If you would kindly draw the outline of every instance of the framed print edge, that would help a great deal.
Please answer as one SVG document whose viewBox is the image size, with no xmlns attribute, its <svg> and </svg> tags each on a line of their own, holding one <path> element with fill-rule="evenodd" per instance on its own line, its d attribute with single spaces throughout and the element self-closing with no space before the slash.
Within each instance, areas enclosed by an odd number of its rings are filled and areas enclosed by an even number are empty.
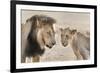
<svg viewBox="0 0 100 73">
<path fill-rule="evenodd" d="M 35 2 L 31 1 L 33 2 L 29 1 L 11 1 L 11 5 L 10 3 L 11 7 L 11 12 L 10 16 L 11 14 L 11 19 L 10 20 L 11 24 L 10 27 L 11 25 L 10 34 L 10 46 L 11 50 L 10 53 L 11 51 L 10 58 L 11 56 L 10 61 L 11 59 L 10 64 L 11 64 L 10 67 L 10 71 L 13 72 L 25 72 L 34 71 L 38 71 L 53 70 L 57 70 L 61 69 L 59 70 L 64 69 L 75 69 L 86 68 L 97 67 L 97 6 L 89 5 L 84 5 L 72 4 L 68 4 L 54 3 L 40 2 Z M 94 42 L 94 49 L 95 47 L 94 54 L 94 64 L 80 65 L 66 66 L 60 66 L 46 67 L 32 68 L 17 69 L 16 68 L 16 6 L 17 4 L 22 5 L 34 5 L 38 6 L 38 5 L 42 6 L 46 6 L 59 7 L 64 7 L 79 8 L 94 9 L 94 39 L 95 37 Z"/>
<path fill-rule="evenodd" d="M 94 37 L 95 38 L 94 41 L 95 42 L 94 45 L 95 50 L 94 51 L 94 64 L 96 68 L 97 66 L 97 6 L 95 6 L 94 9 L 94 34 L 95 32 Z"/>
<path fill-rule="evenodd" d="M 10 65 L 11 63 L 10 68 L 11 73 L 12 72 L 16 72 L 16 49 L 15 51 L 16 47 L 16 16 L 15 18 L 16 12 L 16 5 L 15 1 L 11 1 L 10 6 L 11 6 L 10 11 L 11 15 L 10 13 L 11 17 L 10 21 L 11 19 L 10 24 L 11 22 L 10 29 L 11 27 L 10 32 L 10 47 L 11 49 L 10 58 L 11 56 L 10 61 Z"/>
</svg>

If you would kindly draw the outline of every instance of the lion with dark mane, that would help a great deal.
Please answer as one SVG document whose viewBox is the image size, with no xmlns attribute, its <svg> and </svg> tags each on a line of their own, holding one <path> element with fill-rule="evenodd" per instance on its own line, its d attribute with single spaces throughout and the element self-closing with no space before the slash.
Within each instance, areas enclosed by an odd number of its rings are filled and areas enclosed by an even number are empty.
<svg viewBox="0 0 100 73">
<path fill-rule="evenodd" d="M 35 62 L 39 62 L 40 60 L 40 56 L 44 54 L 45 48 L 46 45 L 48 48 L 52 48 L 55 43 L 56 43 L 55 40 L 55 35 L 54 31 L 53 24 L 56 23 L 55 19 L 54 19 L 51 17 L 50 17 L 43 15 L 35 15 L 30 18 L 26 20 L 26 22 L 22 27 L 22 44 L 21 55 L 21 62 L 24 63 L 25 63 L 26 56 L 27 57 L 32 57 L 32 61 Z M 25 34 L 26 32 L 27 34 L 27 35 Z M 27 38 L 25 39 L 23 39 L 23 38 Z"/>
</svg>

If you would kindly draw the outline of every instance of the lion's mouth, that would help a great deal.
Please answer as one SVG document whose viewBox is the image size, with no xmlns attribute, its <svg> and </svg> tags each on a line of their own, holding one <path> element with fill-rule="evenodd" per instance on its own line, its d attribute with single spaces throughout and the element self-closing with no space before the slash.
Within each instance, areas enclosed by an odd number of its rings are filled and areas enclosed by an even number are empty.
<svg viewBox="0 0 100 73">
<path fill-rule="evenodd" d="M 53 47 L 49 45 L 45 45 L 49 48 L 51 48 Z"/>
<path fill-rule="evenodd" d="M 62 43 L 62 44 L 65 48 L 68 44 Z"/>
</svg>

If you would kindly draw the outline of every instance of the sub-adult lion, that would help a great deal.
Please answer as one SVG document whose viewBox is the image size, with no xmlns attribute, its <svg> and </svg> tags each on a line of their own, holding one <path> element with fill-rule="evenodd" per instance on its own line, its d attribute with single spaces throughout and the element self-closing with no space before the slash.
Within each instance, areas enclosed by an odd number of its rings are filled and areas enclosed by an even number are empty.
<svg viewBox="0 0 100 73">
<path fill-rule="evenodd" d="M 69 44 L 70 44 L 73 50 L 73 51 L 77 58 L 77 60 L 82 59 L 86 60 L 89 59 L 90 53 L 90 39 L 89 35 L 88 37 L 83 34 L 79 32 L 78 33 L 76 29 L 72 29 L 72 30 L 69 28 L 62 29 L 61 27 L 60 31 L 61 29 L 61 42 L 64 47 L 68 45 Z"/>
</svg>

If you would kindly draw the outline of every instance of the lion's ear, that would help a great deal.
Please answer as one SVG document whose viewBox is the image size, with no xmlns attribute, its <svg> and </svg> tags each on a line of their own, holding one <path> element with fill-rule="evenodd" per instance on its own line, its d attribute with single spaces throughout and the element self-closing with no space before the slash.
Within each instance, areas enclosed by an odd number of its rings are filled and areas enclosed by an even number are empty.
<svg viewBox="0 0 100 73">
<path fill-rule="evenodd" d="M 71 34 L 73 35 L 78 31 L 75 29 L 73 30 L 71 30 Z"/>
</svg>

